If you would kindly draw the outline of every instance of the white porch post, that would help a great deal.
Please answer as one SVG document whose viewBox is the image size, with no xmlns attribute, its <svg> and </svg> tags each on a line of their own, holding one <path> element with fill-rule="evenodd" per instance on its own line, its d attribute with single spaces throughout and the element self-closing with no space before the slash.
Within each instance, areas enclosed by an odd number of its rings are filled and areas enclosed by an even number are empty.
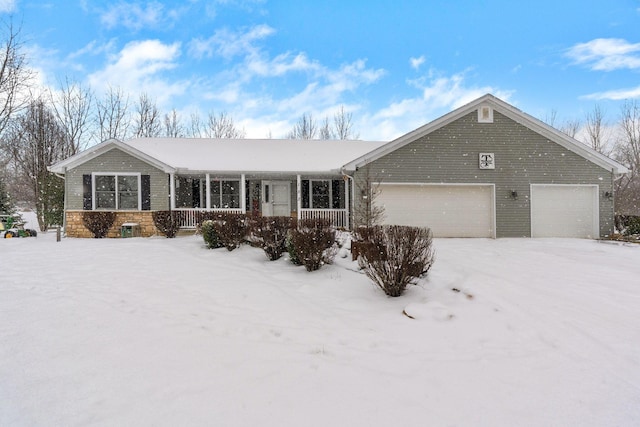
<svg viewBox="0 0 640 427">
<path fill-rule="evenodd" d="M 208 172 L 206 175 L 206 209 L 210 209 L 211 207 L 211 200 L 210 181 L 210 175 Z"/>
<path fill-rule="evenodd" d="M 176 197 L 175 190 L 175 177 L 173 173 L 170 173 L 170 210 L 174 210 L 176 206 L 176 202 L 175 195 Z"/>
<path fill-rule="evenodd" d="M 345 222 L 346 220 L 345 228 L 350 231 L 350 217 L 349 196 L 349 180 L 347 177 L 343 177 L 344 182 L 345 186 Z"/>
<path fill-rule="evenodd" d="M 300 220 L 301 218 L 302 198 L 302 190 L 301 177 L 298 173 L 297 178 L 297 195 L 296 199 L 297 205 L 297 219 Z"/>
<path fill-rule="evenodd" d="M 241 205 L 242 213 L 246 215 L 246 187 L 245 174 L 241 174 L 241 185 L 240 189 L 241 189 L 240 193 L 241 201 L 240 199 Z"/>
</svg>

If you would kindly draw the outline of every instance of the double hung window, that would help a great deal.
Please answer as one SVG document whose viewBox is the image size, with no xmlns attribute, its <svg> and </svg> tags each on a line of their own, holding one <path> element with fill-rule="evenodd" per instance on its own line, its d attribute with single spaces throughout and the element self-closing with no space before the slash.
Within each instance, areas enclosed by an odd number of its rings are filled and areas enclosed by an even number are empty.
<svg viewBox="0 0 640 427">
<path fill-rule="evenodd" d="M 94 174 L 94 193 L 95 209 L 112 210 L 140 210 L 140 175 L 136 174 Z"/>
<path fill-rule="evenodd" d="M 320 209 L 327 209 L 331 208 L 331 180 L 311 180 L 311 208 Z"/>
<path fill-rule="evenodd" d="M 226 180 L 214 181 L 210 181 L 211 190 L 211 208 L 240 208 L 240 181 L 234 180 Z"/>
</svg>

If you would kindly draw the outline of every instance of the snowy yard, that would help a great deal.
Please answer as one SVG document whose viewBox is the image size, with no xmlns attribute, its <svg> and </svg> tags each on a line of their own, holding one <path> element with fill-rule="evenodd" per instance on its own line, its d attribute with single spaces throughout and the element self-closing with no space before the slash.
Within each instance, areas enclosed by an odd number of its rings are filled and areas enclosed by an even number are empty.
<svg viewBox="0 0 640 427">
<path fill-rule="evenodd" d="M 232 252 L 205 249 L 201 238 L 67 239 L 57 243 L 53 232 L 38 237 L 0 241 L 0 426 L 169 425 L 282 426 L 551 426 L 640 426 L 640 247 L 567 239 L 435 239 L 436 263 L 428 278 L 399 298 L 387 298 L 345 257 L 311 274 L 285 260 L 268 262 L 262 251 L 247 246 Z"/>
</svg>

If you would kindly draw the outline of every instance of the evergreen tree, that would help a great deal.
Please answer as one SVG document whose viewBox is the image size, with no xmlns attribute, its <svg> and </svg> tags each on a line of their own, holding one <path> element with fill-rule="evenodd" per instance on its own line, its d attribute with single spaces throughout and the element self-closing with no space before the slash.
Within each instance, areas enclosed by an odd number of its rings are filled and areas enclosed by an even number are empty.
<svg viewBox="0 0 640 427">
<path fill-rule="evenodd" d="M 14 214 L 15 208 L 7 191 L 5 183 L 3 177 L 0 176 L 0 214 Z"/>
</svg>

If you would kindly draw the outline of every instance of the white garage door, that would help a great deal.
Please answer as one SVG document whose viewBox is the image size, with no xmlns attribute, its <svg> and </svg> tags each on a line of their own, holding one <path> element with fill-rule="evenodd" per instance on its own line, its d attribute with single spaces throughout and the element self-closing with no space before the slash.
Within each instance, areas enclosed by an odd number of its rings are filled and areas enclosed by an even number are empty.
<svg viewBox="0 0 640 427">
<path fill-rule="evenodd" d="M 599 238 L 598 200 L 598 187 L 585 185 L 531 185 L 531 231 L 532 237 L 560 237 L 593 238 Z"/>
<path fill-rule="evenodd" d="M 494 228 L 494 208 L 493 185 L 418 185 L 396 184 L 383 184 L 379 187 L 381 191 L 375 202 L 384 207 L 385 223 L 390 224 L 430 227 L 435 237 L 495 237 Z"/>
</svg>

